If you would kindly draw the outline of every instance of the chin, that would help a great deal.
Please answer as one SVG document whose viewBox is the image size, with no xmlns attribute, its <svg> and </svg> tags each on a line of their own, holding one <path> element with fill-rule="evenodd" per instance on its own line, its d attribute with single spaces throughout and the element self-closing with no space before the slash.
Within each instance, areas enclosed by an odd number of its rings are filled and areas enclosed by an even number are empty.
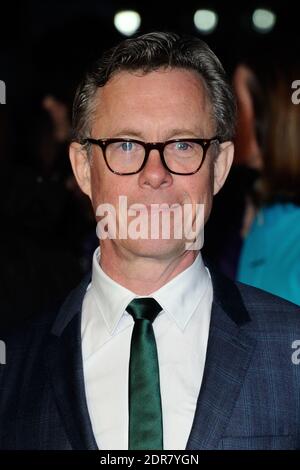
<svg viewBox="0 0 300 470">
<path fill-rule="evenodd" d="M 132 240 L 128 243 L 123 245 L 125 249 L 129 251 L 133 254 L 140 257 L 162 259 L 170 258 L 176 255 L 181 254 L 185 251 L 185 242 L 182 240 L 166 240 L 162 239 L 152 240 L 138 239 L 140 240 Z"/>
</svg>

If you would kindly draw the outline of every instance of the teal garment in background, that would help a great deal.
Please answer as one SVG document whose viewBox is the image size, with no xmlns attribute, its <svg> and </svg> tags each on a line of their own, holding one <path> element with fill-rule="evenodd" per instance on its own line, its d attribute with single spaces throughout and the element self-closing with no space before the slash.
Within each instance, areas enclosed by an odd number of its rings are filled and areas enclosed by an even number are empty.
<svg viewBox="0 0 300 470">
<path fill-rule="evenodd" d="M 295 303 L 300 305 L 300 207 L 290 203 L 284 204 L 276 204 L 262 208 L 257 215 L 246 238 L 242 248 L 239 264 L 237 279 L 242 282 L 262 289 L 282 297 Z"/>
</svg>

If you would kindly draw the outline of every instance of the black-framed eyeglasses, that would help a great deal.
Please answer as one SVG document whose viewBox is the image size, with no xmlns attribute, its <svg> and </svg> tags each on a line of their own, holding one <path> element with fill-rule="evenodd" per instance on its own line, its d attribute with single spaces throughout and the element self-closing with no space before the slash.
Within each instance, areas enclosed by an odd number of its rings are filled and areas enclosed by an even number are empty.
<svg viewBox="0 0 300 470">
<path fill-rule="evenodd" d="M 210 139 L 194 138 L 187 138 L 174 139 L 163 142 L 145 142 L 134 139 L 126 138 L 113 138 L 101 139 L 87 138 L 80 142 L 84 145 L 88 143 L 97 145 L 101 148 L 105 162 L 110 171 L 119 175 L 132 175 L 141 171 L 145 166 L 149 157 L 150 151 L 155 149 L 159 151 L 162 164 L 170 173 L 178 175 L 192 175 L 199 171 L 206 157 L 207 151 L 211 144 L 221 142 L 219 138 L 216 136 Z"/>
</svg>

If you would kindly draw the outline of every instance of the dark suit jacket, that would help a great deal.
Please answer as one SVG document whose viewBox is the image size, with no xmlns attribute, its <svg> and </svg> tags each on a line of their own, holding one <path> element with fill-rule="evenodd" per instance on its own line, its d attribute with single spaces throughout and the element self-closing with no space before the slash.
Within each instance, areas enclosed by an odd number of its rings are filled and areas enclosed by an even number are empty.
<svg viewBox="0 0 300 470">
<path fill-rule="evenodd" d="M 292 362 L 292 342 L 300 339 L 300 308 L 279 298 L 242 284 L 236 284 L 219 274 L 212 273 L 214 296 L 205 370 L 192 428 L 186 449 L 291 449 L 300 448 L 300 366 Z M 0 365 L 0 449 L 97 449 L 86 402 L 81 351 L 81 305 L 91 276 L 87 276 L 69 296 L 58 314 L 42 316 L 19 331 L 5 337 L 7 352 L 6 365 Z"/>
</svg>

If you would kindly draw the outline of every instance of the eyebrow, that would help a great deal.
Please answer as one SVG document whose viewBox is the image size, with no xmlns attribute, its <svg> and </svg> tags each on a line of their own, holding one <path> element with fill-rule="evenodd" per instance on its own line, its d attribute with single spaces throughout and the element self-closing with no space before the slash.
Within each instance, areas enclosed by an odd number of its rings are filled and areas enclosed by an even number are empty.
<svg viewBox="0 0 300 470">
<path fill-rule="evenodd" d="M 203 137 L 203 132 L 198 133 L 189 129 L 179 128 L 176 128 L 172 129 L 167 132 L 165 140 L 168 140 L 174 138 L 175 136 L 182 135 L 185 137 L 189 137 L 194 138 Z M 120 137 L 121 138 L 127 136 L 134 137 L 141 140 L 144 140 L 144 136 L 143 136 L 142 132 L 133 129 L 127 128 L 125 128 L 115 133 L 114 132 L 112 137 L 116 138 Z"/>
<path fill-rule="evenodd" d="M 112 135 L 113 139 L 114 138 L 129 136 L 135 137 L 139 139 L 142 139 L 142 133 L 136 130 L 135 130 L 128 128 L 124 128 L 117 132 L 113 132 Z"/>
</svg>

